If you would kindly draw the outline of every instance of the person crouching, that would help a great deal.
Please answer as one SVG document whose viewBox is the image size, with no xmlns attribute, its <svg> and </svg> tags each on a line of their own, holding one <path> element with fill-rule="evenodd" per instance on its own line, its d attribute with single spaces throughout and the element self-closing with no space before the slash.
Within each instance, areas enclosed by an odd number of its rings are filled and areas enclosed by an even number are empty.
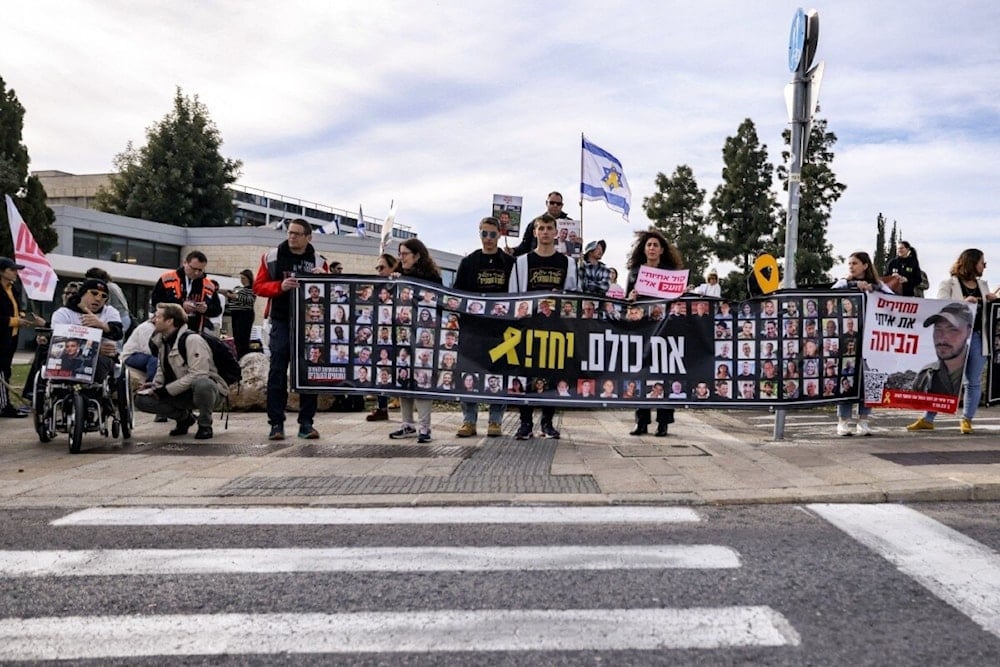
<svg viewBox="0 0 1000 667">
<path fill-rule="evenodd" d="M 179 304 L 159 303 L 153 318 L 154 333 L 151 339 L 151 347 L 156 346 L 159 363 L 153 382 L 144 383 L 135 398 L 135 406 L 138 410 L 164 416 L 176 421 L 176 427 L 168 433 L 172 436 L 183 436 L 197 422 L 196 440 L 213 438 L 212 413 L 220 396 L 228 395 L 228 387 L 217 371 L 210 348 L 200 334 L 188 331 L 188 315 Z M 180 351 L 178 342 L 184 340 L 184 355 Z M 197 419 L 192 413 L 197 410 Z"/>
</svg>

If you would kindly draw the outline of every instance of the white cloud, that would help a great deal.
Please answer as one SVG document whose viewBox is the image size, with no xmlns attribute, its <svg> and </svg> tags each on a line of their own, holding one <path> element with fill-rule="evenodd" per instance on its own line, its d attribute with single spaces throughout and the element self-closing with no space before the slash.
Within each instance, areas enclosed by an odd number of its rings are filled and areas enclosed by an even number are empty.
<svg viewBox="0 0 1000 667">
<path fill-rule="evenodd" d="M 585 234 L 609 240 L 608 258 L 621 269 L 632 230 L 644 226 L 640 200 L 652 193 L 654 175 L 687 163 L 709 196 L 719 183 L 723 142 L 749 116 L 775 164 L 780 158 L 789 25 L 798 2 L 635 2 L 616 6 L 590 1 L 569 4 L 478 0 L 413 3 L 385 0 L 370 2 L 152 2 L 42 1 L 7 7 L 5 47 L 0 55 L 0 73 L 27 109 L 24 135 L 35 167 L 83 173 L 106 171 L 128 141 L 144 142 L 144 129 L 169 111 L 175 86 L 200 97 L 223 133 L 225 155 L 245 160 L 243 184 L 355 211 L 360 201 L 371 215 L 383 216 L 392 198 L 400 205 L 399 221 L 415 228 L 431 247 L 463 253 L 476 245 L 473 228 L 496 192 L 524 195 L 527 213 L 540 212 L 548 190 L 563 191 L 571 214 L 577 215 L 580 132 L 621 158 L 634 193 L 631 225 L 594 202 L 585 208 Z M 1000 143 L 1000 106 L 995 97 L 1000 55 L 996 34 L 1000 10 L 988 0 L 945 3 L 921 0 L 906 4 L 855 0 L 820 9 L 821 26 L 818 58 L 826 62 L 820 112 L 838 138 L 833 168 L 848 190 L 834 208 L 829 237 L 838 255 L 874 245 L 876 214 L 897 220 L 933 278 L 942 279 L 953 258 L 966 246 L 994 246 L 997 208 L 991 172 Z"/>
</svg>

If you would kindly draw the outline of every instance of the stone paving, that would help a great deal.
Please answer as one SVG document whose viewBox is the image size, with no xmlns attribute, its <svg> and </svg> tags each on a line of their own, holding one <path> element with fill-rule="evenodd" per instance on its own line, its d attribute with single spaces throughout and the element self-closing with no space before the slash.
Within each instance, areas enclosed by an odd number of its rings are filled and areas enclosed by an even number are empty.
<svg viewBox="0 0 1000 667">
<path fill-rule="evenodd" d="M 133 438 L 125 442 L 87 433 L 82 454 L 69 455 L 65 434 L 44 445 L 38 441 L 29 419 L 0 420 L 0 507 L 21 507 L 159 504 L 167 505 L 256 504 L 395 505 L 585 503 L 713 504 L 801 502 L 871 502 L 937 500 L 993 500 L 1000 496 L 1000 410 L 981 408 L 973 435 L 960 436 L 956 417 L 941 415 L 936 431 L 911 435 L 903 427 L 916 413 L 886 410 L 875 411 L 873 437 L 838 438 L 833 434 L 835 419 L 830 408 L 789 412 L 784 439 L 773 437 L 774 415 L 764 410 L 680 410 L 667 438 L 630 437 L 631 411 L 560 411 L 561 440 L 516 441 L 517 411 L 507 412 L 503 438 L 455 438 L 462 416 L 448 407 L 434 413 L 433 442 L 393 441 L 386 436 L 399 425 L 396 411 L 389 422 L 366 423 L 364 413 L 319 413 L 316 423 L 321 439 L 268 442 L 266 421 L 262 413 L 231 413 L 228 430 L 218 421 L 211 442 L 167 436 L 171 424 L 155 424 L 149 415 L 138 415 Z M 485 412 L 479 424 L 485 431 Z"/>
</svg>

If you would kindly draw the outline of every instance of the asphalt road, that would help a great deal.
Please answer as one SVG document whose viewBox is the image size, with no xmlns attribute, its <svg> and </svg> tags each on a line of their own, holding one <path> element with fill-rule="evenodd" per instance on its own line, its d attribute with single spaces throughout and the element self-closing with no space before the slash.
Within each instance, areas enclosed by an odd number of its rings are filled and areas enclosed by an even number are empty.
<svg viewBox="0 0 1000 667">
<path fill-rule="evenodd" d="M 199 508 L 145 512 L 140 507 L 97 510 L 8 510 L 0 515 L 0 659 L 35 664 L 60 657 L 91 664 L 555 664 L 1000 665 L 1000 505 L 962 504 L 595 508 Z"/>
</svg>

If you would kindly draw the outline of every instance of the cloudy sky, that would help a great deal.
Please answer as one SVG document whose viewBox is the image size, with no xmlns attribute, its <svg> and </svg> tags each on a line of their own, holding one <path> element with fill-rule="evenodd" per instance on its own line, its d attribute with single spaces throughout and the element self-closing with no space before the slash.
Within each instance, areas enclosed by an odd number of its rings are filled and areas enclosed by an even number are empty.
<svg viewBox="0 0 1000 667">
<path fill-rule="evenodd" d="M 791 19 L 799 3 L 782 0 L 520 2 L 509 0 L 325 1 L 37 0 L 7 5 L 0 73 L 27 109 L 24 137 L 35 170 L 56 169 L 73 173 L 105 173 L 128 141 L 144 144 L 145 128 L 169 112 L 176 85 L 204 101 L 224 138 L 223 154 L 244 161 L 241 184 L 297 197 L 381 218 L 395 198 L 399 222 L 415 229 L 430 247 L 464 254 L 479 245 L 474 229 L 496 193 L 524 196 L 526 214 L 540 214 L 547 191 L 563 191 L 571 216 L 579 218 L 580 133 L 620 158 L 633 193 L 631 221 L 627 223 L 596 201 L 583 206 L 584 236 L 608 239 L 608 263 L 622 268 L 633 231 L 645 226 L 641 202 L 653 192 L 655 175 L 687 163 L 709 197 L 721 181 L 721 148 L 745 118 L 752 118 L 774 164 L 780 160 L 781 132 L 788 125 L 782 90 L 789 79 L 787 48 Z M 934 283 L 945 278 L 949 265 L 964 247 L 979 246 L 1000 266 L 997 170 L 1000 147 L 1000 4 L 990 0 L 889 2 L 881 0 L 839 0 L 819 10 L 821 27 L 817 60 L 825 61 L 820 114 L 838 138 L 833 169 L 848 188 L 834 209 L 828 236 L 838 255 L 874 250 L 876 214 L 898 222 Z"/>
</svg>

